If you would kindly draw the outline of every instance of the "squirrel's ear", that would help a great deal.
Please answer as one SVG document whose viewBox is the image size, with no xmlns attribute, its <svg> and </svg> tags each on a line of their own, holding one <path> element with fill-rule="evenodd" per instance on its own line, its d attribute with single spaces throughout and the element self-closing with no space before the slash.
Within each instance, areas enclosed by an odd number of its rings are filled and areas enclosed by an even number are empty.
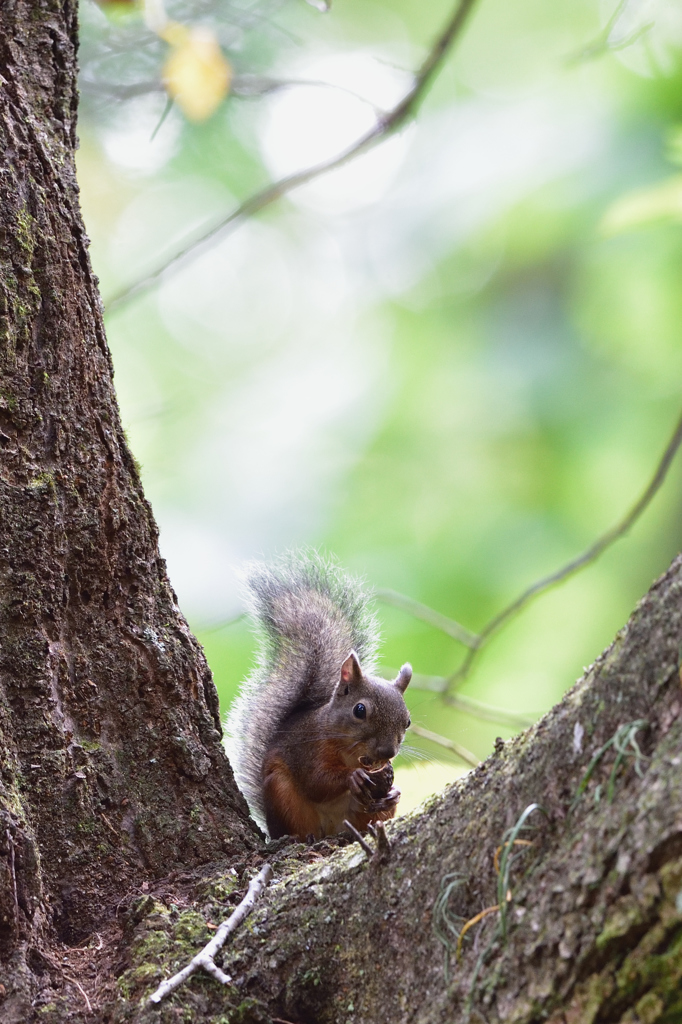
<svg viewBox="0 0 682 1024">
<path fill-rule="evenodd" d="M 402 693 L 404 693 L 412 677 L 412 668 L 409 663 L 405 663 L 401 668 L 394 684 L 400 691 Z"/>
<path fill-rule="evenodd" d="M 342 665 L 341 670 L 340 679 L 342 684 L 350 685 L 361 681 L 362 677 L 362 673 L 358 657 L 353 649 Z"/>
</svg>

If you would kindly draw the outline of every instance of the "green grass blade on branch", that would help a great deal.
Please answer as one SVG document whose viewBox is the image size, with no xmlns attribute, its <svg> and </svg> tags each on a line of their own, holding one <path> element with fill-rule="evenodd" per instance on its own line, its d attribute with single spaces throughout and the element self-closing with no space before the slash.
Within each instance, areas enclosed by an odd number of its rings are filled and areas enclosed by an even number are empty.
<svg viewBox="0 0 682 1024">
<path fill-rule="evenodd" d="M 615 792 L 615 781 L 619 768 L 627 756 L 633 756 L 636 774 L 642 779 L 643 775 L 642 763 L 645 759 L 636 738 L 637 731 L 647 728 L 649 724 L 648 720 L 641 719 L 621 725 L 614 735 L 601 746 L 592 757 L 586 770 L 578 786 L 574 797 L 569 809 L 569 814 L 573 812 L 584 794 L 596 768 L 608 750 L 613 746 L 616 751 L 616 757 L 610 773 L 607 790 L 608 801 L 612 803 Z M 601 785 L 595 791 L 595 802 L 599 801 L 601 793 Z"/>
<path fill-rule="evenodd" d="M 542 806 L 536 803 L 531 803 L 524 810 L 513 826 L 505 832 L 501 844 L 496 850 L 493 863 L 498 876 L 497 889 L 498 903 L 483 910 L 461 926 L 456 949 L 457 960 L 462 950 L 462 941 L 468 930 L 485 920 L 494 913 L 498 914 L 495 926 L 486 944 L 477 958 L 471 980 L 465 1008 L 469 1014 L 477 988 L 479 976 L 488 958 L 507 939 L 507 907 L 512 899 L 510 876 L 511 867 L 520 854 L 512 852 L 515 846 L 521 845 L 527 848 L 534 843 L 519 838 L 520 833 L 529 827 L 526 821 L 534 811 L 538 810 L 546 815 L 547 813 Z M 501 857 L 498 864 L 498 857 L 501 853 Z"/>
<path fill-rule="evenodd" d="M 452 894 L 466 881 L 465 877 L 457 873 L 450 873 L 443 877 L 438 895 L 435 901 L 432 913 L 432 925 L 435 936 L 444 948 L 444 976 L 447 984 L 450 980 L 450 964 L 452 954 L 458 943 L 460 932 L 464 919 L 452 911 L 449 904 Z"/>
<path fill-rule="evenodd" d="M 547 813 L 538 803 L 532 803 L 526 807 L 513 826 L 508 831 L 503 839 L 498 878 L 497 890 L 500 915 L 500 925 L 502 938 L 506 939 L 507 927 L 507 910 L 508 904 L 511 900 L 510 875 L 512 865 L 521 854 L 514 852 L 514 847 L 522 831 L 528 827 L 526 823 L 531 814 L 538 810 L 545 814 Z"/>
</svg>

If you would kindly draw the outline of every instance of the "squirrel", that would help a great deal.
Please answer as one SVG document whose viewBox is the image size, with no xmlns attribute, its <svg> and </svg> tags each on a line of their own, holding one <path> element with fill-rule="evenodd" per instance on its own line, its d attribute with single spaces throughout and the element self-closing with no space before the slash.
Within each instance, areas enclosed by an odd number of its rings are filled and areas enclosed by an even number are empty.
<svg viewBox="0 0 682 1024">
<path fill-rule="evenodd" d="M 244 684 L 227 720 L 228 748 L 236 779 L 257 821 L 266 827 L 271 840 L 287 835 L 319 839 L 344 831 L 344 819 L 360 831 L 366 831 L 370 823 L 394 817 L 401 792 L 393 785 L 392 758 L 396 756 L 411 718 L 403 697 L 413 672 L 407 663 L 392 682 L 373 675 L 379 638 L 377 624 L 361 582 L 315 552 L 291 552 L 273 564 L 251 563 L 243 573 L 249 609 L 257 626 L 260 643 L 256 668 Z"/>
</svg>

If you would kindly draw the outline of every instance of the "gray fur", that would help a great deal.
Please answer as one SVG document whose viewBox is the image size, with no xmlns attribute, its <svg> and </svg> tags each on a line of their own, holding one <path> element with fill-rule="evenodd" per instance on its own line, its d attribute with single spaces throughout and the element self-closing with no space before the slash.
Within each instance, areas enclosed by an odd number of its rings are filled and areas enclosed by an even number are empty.
<svg viewBox="0 0 682 1024">
<path fill-rule="evenodd" d="M 263 827 L 265 818 L 262 800 L 262 772 L 265 755 L 277 733 L 295 709 L 321 707 L 329 701 L 338 680 L 341 666 L 352 649 L 356 652 L 365 670 L 373 673 L 379 644 L 378 625 L 361 580 L 347 574 L 334 562 L 311 550 L 288 553 L 272 564 L 249 563 L 242 574 L 248 609 L 254 619 L 259 643 L 256 667 L 243 685 L 226 721 L 228 752 L 238 785 L 246 797 L 254 817 Z"/>
</svg>

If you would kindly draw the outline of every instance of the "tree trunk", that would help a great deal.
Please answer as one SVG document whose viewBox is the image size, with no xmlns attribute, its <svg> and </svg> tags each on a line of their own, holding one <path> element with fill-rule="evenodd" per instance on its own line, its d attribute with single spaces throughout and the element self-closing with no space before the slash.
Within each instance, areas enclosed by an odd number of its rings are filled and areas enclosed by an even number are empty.
<svg viewBox="0 0 682 1024">
<path fill-rule="evenodd" d="M 3 0 L 0 10 L 0 520 L 2 524 L 0 634 L 0 957 L 0 1022 L 92 1021 L 335 1024 L 478 1022 L 672 1024 L 682 1019 L 682 718 L 678 655 L 682 632 L 682 560 L 653 587 L 615 642 L 550 714 L 425 808 L 388 828 L 391 850 L 369 861 L 358 846 L 263 844 L 236 789 L 221 747 L 216 695 L 206 663 L 176 606 L 157 548 L 156 529 L 119 423 L 99 303 L 80 218 L 73 164 L 75 101 L 75 0 Z M 157 1008 L 146 999 L 158 982 L 180 967 L 209 939 L 267 853 L 275 868 L 275 881 L 225 951 L 223 967 L 234 979 L 227 987 L 199 973 Z M 509 832 L 533 803 L 523 829 Z"/>
<path fill-rule="evenodd" d="M 0 728 L 2 735 L 0 786 L 0 955 L 10 966 L 1 1020 L 28 1020 L 28 1010 L 44 985 L 46 963 L 35 951 L 55 937 L 77 943 L 102 920 L 103 911 L 149 874 L 249 851 L 258 841 L 222 750 L 217 694 L 204 658 L 177 607 L 157 546 L 157 531 L 120 424 L 95 277 L 91 271 L 79 208 L 74 166 L 76 98 L 76 0 L 4 0 L 0 6 L 0 549 Z"/>
</svg>

